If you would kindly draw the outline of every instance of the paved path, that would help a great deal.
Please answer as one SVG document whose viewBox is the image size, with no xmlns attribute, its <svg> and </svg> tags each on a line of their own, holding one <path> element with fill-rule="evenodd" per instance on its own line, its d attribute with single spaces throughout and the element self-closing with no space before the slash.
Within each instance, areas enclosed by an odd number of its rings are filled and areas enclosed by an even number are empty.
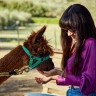
<svg viewBox="0 0 96 96">
<path fill-rule="evenodd" d="M 36 75 L 37 77 L 38 72 L 37 74 L 36 70 L 33 70 L 28 73 L 25 73 L 21 75 L 15 76 L 10 77 L 9 79 L 0 86 L 0 96 L 22 96 L 27 93 L 32 92 L 41 92 L 42 90 L 42 85 L 36 83 L 34 79 L 35 77 Z"/>
</svg>

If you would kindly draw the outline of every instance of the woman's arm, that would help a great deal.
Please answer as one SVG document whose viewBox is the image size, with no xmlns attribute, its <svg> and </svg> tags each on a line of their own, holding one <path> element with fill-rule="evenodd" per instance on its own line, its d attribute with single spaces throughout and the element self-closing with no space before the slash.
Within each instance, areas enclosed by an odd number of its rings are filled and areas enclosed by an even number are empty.
<svg viewBox="0 0 96 96">
<path fill-rule="evenodd" d="M 53 80 L 57 80 L 58 79 L 58 75 L 61 75 L 62 71 L 60 68 L 56 68 L 55 66 L 55 68 L 49 71 L 42 71 L 44 72 L 36 70 L 39 72 L 39 73 L 43 75 L 42 79 L 41 77 L 35 77 L 36 82 L 40 84 L 42 83 L 45 84 L 50 81 Z"/>
<path fill-rule="evenodd" d="M 35 77 L 36 82 L 39 84 L 45 84 L 52 80 L 57 80 L 58 79 L 58 75 L 54 75 L 54 76 L 47 77 L 45 76 L 41 78 Z"/>
</svg>

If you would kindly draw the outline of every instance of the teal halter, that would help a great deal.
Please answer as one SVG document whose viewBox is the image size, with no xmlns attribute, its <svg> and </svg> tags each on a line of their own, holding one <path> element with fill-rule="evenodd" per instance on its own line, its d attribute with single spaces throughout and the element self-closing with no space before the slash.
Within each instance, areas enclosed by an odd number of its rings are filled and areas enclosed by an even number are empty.
<svg viewBox="0 0 96 96">
<path fill-rule="evenodd" d="M 28 49 L 23 46 L 22 47 L 26 54 L 30 57 L 29 64 L 29 68 L 33 69 L 34 68 L 42 62 L 50 58 L 49 56 L 44 57 L 42 58 L 35 56 L 32 55 L 28 50 Z M 33 65 L 33 60 L 37 60 L 37 63 L 36 61 Z"/>
</svg>

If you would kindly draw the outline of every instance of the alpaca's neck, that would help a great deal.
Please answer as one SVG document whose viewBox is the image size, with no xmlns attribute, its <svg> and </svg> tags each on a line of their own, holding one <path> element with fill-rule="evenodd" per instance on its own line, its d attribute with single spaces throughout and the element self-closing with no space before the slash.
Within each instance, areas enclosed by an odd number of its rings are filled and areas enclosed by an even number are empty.
<svg viewBox="0 0 96 96">
<path fill-rule="evenodd" d="M 10 70 L 19 69 L 23 67 L 25 62 L 26 62 L 26 58 L 28 58 L 28 57 L 24 51 L 23 50 L 20 44 L 19 46 L 18 46 L 14 49 L 11 51 L 6 55 L 2 58 L 0 60 L 0 72 L 9 72 Z M 10 77 L 5 76 L 7 77 L 0 77 L 0 84 L 2 84 L 5 80 L 9 78 Z M 24 62 L 24 60 L 25 60 L 25 61 Z"/>
</svg>

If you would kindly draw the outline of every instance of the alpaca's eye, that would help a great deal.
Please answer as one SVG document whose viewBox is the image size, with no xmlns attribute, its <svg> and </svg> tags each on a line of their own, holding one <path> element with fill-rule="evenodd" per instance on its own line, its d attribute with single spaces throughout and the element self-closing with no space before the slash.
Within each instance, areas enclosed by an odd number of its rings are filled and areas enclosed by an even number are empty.
<svg viewBox="0 0 96 96">
<path fill-rule="evenodd" d="M 43 57 L 44 55 L 45 54 L 41 51 L 36 52 L 38 53 L 40 57 Z"/>
<path fill-rule="evenodd" d="M 37 52 L 37 47 L 34 45 L 32 45 L 32 49 L 36 52 Z"/>
</svg>

